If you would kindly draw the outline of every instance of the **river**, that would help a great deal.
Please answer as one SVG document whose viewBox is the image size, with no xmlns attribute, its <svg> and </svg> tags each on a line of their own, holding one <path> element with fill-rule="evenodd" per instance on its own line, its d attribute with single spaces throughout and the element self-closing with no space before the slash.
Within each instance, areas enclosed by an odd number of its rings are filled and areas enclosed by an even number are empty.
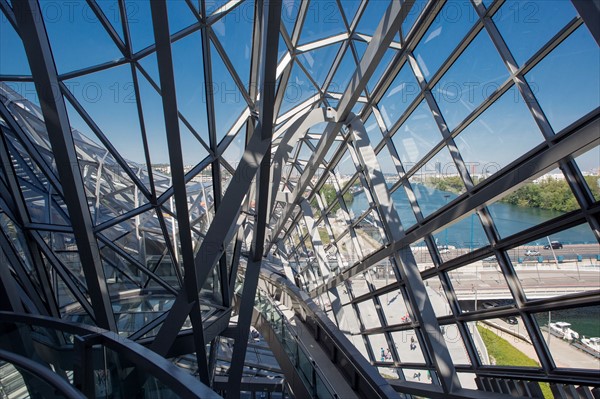
<svg viewBox="0 0 600 399">
<path fill-rule="evenodd" d="M 488 207 L 501 237 L 506 237 L 559 216 L 560 212 L 534 208 L 520 207 L 508 204 L 496 202 Z M 451 245 L 464 248 L 477 248 L 488 244 L 483 228 L 477 216 L 473 215 L 454 223 L 446 229 L 433 233 L 439 245 Z M 562 321 L 572 323 L 571 328 L 576 331 L 582 336 L 591 337 L 600 337 L 600 306 L 590 306 L 586 307 L 551 311 L 551 322 Z M 538 246 L 548 244 L 548 240 L 553 241 L 559 241 L 565 244 L 598 244 L 591 230 L 586 223 L 554 234 L 548 237 L 544 236 L 529 244 Z M 457 197 L 454 193 L 432 189 L 416 183 L 413 187 L 425 217 Z M 391 195 L 400 218 L 405 228 L 417 223 L 404 192 L 401 188 Z M 362 190 L 355 194 L 353 203 L 350 208 L 356 215 L 370 206 Z M 540 326 L 547 325 L 548 321 L 548 312 L 534 314 Z"/>
<path fill-rule="evenodd" d="M 501 237 L 506 237 L 559 216 L 561 212 L 535 208 L 521 207 L 504 203 L 496 202 L 488 207 Z M 476 215 L 472 215 L 452 224 L 449 228 L 433 233 L 439 245 L 451 245 L 464 248 L 477 248 L 489 244 L 479 219 Z M 422 211 L 425 216 L 432 213 L 457 197 L 455 193 L 433 189 L 420 184 L 413 184 L 413 188 Z M 553 234 L 549 237 L 543 236 L 528 245 L 547 245 L 549 241 L 559 241 L 565 244 L 593 244 L 597 242 L 587 223 Z M 404 190 L 400 188 L 392 194 L 392 199 L 401 221 L 405 229 L 415 224 L 416 220 L 409 204 Z M 353 202 L 350 208 L 356 215 L 368 207 L 368 201 L 362 190 L 355 194 Z"/>
</svg>

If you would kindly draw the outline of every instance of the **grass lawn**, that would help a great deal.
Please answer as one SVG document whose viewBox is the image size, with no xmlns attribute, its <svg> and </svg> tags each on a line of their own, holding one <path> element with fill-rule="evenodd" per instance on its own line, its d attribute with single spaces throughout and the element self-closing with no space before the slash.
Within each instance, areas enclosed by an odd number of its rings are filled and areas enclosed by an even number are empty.
<svg viewBox="0 0 600 399">
<path fill-rule="evenodd" d="M 537 367 L 539 367 L 538 362 L 530 358 L 513 346 L 507 341 L 490 330 L 479 325 L 476 326 L 488 351 L 489 357 L 495 359 L 495 364 L 499 366 Z M 553 396 L 549 386 L 547 383 L 539 383 L 545 398 L 553 399 Z"/>
</svg>

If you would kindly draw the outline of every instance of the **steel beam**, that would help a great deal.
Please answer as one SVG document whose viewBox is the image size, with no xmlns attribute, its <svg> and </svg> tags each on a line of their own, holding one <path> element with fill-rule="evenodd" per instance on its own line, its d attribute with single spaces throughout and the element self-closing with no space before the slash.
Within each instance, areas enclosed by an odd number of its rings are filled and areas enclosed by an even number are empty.
<svg viewBox="0 0 600 399">
<path fill-rule="evenodd" d="M 199 290 L 194 263 L 194 253 L 189 216 L 179 124 L 175 82 L 169 32 L 169 26 L 166 1 L 162 0 L 151 1 L 151 8 L 162 97 L 163 108 L 171 172 L 172 183 L 174 191 L 175 206 L 177 213 L 178 229 L 184 268 L 185 272 L 183 292 L 185 292 L 185 300 L 188 304 L 194 335 L 195 350 L 198 366 L 199 377 L 203 383 L 209 384 L 209 377 L 200 307 L 198 294 Z M 165 355 L 170 347 L 157 348 L 161 354 Z M 183 298 L 180 294 L 179 298 Z"/>
<path fill-rule="evenodd" d="M 440 327 L 432 306 L 426 294 L 426 287 L 419 271 L 418 265 L 411 250 L 402 249 L 396 254 L 399 260 L 398 269 L 403 280 L 409 286 L 407 291 L 413 310 L 413 316 L 417 321 L 423 333 L 424 342 L 436 367 L 444 392 L 451 393 L 462 388 L 447 347 L 440 333 Z M 369 140 L 368 134 L 361 120 L 352 114 L 349 115 L 354 119 L 348 125 L 353 138 L 360 162 L 366 168 L 365 172 L 384 226 L 387 235 L 393 242 L 401 239 L 405 234 L 399 217 L 387 188 L 383 174 Z"/>
<path fill-rule="evenodd" d="M 270 159 L 273 130 L 276 72 L 280 23 L 281 23 L 281 2 L 259 2 L 257 9 L 262 5 L 262 29 L 264 36 L 261 40 L 261 58 L 260 62 L 262 66 L 260 100 L 258 105 L 259 115 L 259 121 L 257 125 L 260 129 L 254 131 L 254 135 L 260 135 L 261 139 L 269 143 L 262 159 L 257 179 L 256 200 L 256 217 L 254 223 L 253 241 L 249 260 L 246 270 L 236 333 L 235 342 L 229 374 L 227 397 L 239 398 L 242 377 L 254 302 L 262 260 L 262 256 L 264 248 L 269 200 L 270 174 Z"/>
<path fill-rule="evenodd" d="M 93 226 L 73 140 L 64 99 L 60 94 L 58 77 L 49 41 L 43 21 L 41 10 L 36 0 L 17 1 L 13 6 L 40 102 L 45 122 L 63 189 L 65 202 L 69 211 L 83 271 L 86 279 L 88 290 L 94 309 L 94 317 L 98 326 L 113 331 L 117 331 L 97 242 L 93 233 Z"/>
<path fill-rule="evenodd" d="M 600 47 L 600 0 L 571 0 L 577 12 L 581 17 L 597 43 Z"/>
<path fill-rule="evenodd" d="M 336 112 L 335 124 L 329 124 L 325 130 L 317 146 L 317 151 L 312 155 L 299 180 L 292 194 L 294 201 L 285 208 L 279 223 L 273 228 L 271 237 L 272 241 L 270 245 L 274 245 L 273 239 L 277 238 L 284 226 L 285 222 L 290 216 L 297 200 L 304 192 L 318 167 L 322 162 L 330 147 L 334 141 L 354 106 L 382 58 L 406 16 L 414 4 L 414 0 L 395 1 L 390 4 L 378 26 L 373 36 L 373 40 L 369 44 L 348 86 L 339 102 Z"/>
<path fill-rule="evenodd" d="M 32 292 L 30 294 L 34 301 L 38 306 L 38 312 L 43 313 L 47 312 L 51 315 L 58 317 L 59 313 L 58 306 L 53 295 L 47 273 L 35 242 L 32 238 L 29 231 L 23 231 L 23 236 L 27 244 L 27 248 L 31 256 L 29 258 L 35 270 L 38 277 L 42 293 Z M 10 156 L 8 148 L 8 142 L 4 133 L 4 129 L 0 127 L 0 156 L 1 162 L 0 169 L 4 169 L 4 176 L 10 190 L 8 190 L 12 200 L 16 207 L 16 214 L 19 218 L 19 223 L 23 226 L 30 226 L 31 222 L 18 181 L 13 165 L 10 161 Z M 39 307 L 39 304 L 35 299 L 40 295 L 46 302 L 48 308 Z"/>
<path fill-rule="evenodd" d="M 597 133 L 600 128 L 600 110 L 583 118 L 566 130 L 562 132 L 553 139 L 562 143 L 549 149 L 543 144 L 530 151 L 514 162 L 511 169 L 496 174 L 478 185 L 476 190 L 468 196 L 444 209 L 433 213 L 426 218 L 417 226 L 409 230 L 405 236 L 373 254 L 367 259 L 345 271 L 329 282 L 311 292 L 312 297 L 316 296 L 339 284 L 343 280 L 351 277 L 391 255 L 402 248 L 428 235 L 475 209 L 493 202 L 507 190 L 522 185 L 533 176 L 550 170 L 556 165 L 556 161 L 571 155 L 578 155 L 600 144 L 600 138 Z"/>
</svg>

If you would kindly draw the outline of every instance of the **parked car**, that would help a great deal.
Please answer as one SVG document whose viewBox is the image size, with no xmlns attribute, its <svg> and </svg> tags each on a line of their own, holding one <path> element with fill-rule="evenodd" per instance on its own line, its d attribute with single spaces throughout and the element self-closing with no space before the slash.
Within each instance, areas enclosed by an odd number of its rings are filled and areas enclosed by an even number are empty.
<svg viewBox="0 0 600 399">
<path fill-rule="evenodd" d="M 509 324 L 514 325 L 518 324 L 518 319 L 514 316 L 506 316 L 508 317 L 503 317 L 502 320 Z"/>
<path fill-rule="evenodd" d="M 553 241 L 549 244 L 546 244 L 544 247 L 544 249 L 550 249 L 551 246 L 552 248 L 553 249 L 561 249 L 563 248 L 563 244 L 561 242 L 557 241 Z"/>
<path fill-rule="evenodd" d="M 482 302 L 481 305 L 482 308 L 485 309 L 495 308 L 495 307 L 499 306 L 498 303 L 491 301 L 484 301 L 486 302 Z"/>
<path fill-rule="evenodd" d="M 540 252 L 536 250 L 528 249 L 525 252 L 525 256 L 539 256 L 540 254 Z"/>
</svg>

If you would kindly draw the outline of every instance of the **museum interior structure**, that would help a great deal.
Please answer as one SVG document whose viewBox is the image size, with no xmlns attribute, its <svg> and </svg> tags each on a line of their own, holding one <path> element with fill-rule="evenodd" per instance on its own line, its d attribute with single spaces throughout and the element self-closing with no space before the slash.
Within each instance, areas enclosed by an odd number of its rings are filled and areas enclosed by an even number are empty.
<svg viewBox="0 0 600 399">
<path fill-rule="evenodd" d="M 600 398 L 600 0 L 583 0 L 0 0 L 0 398 L 512 398 Z"/>
</svg>

